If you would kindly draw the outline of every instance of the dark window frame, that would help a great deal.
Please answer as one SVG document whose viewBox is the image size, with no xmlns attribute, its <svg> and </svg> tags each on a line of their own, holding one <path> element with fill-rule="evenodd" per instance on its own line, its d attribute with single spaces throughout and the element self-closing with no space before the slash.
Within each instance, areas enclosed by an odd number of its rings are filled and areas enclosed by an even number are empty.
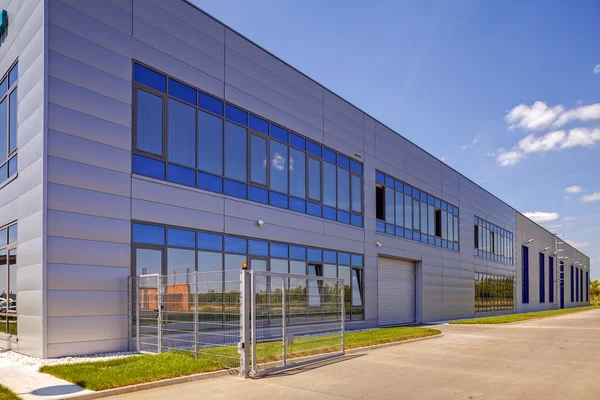
<svg viewBox="0 0 600 400">
<path fill-rule="evenodd" d="M 16 228 L 18 224 L 16 220 L 10 223 L 0 227 L 0 231 L 6 230 L 7 240 L 7 244 L 0 244 L 0 251 L 5 252 L 6 262 L 6 287 L 7 291 L 6 295 L 6 310 L 0 310 L 0 318 L 2 318 L 6 321 L 0 322 L 0 327 L 4 324 L 4 328 L 0 328 L 0 336 L 17 336 L 16 327 L 13 334 L 10 333 L 11 320 L 15 320 L 15 326 L 18 326 L 18 311 L 19 311 L 17 299 L 18 291 L 18 284 L 15 288 L 14 297 L 14 311 L 10 311 L 11 305 L 11 287 L 10 252 L 14 250 L 16 259 L 15 261 L 17 276 L 18 278 L 18 235 L 16 241 L 12 243 L 8 243 L 8 229 L 12 227 Z M 15 278 L 15 283 L 18 281 Z"/>
<path fill-rule="evenodd" d="M 15 137 L 17 140 L 12 151 L 10 149 L 11 142 L 10 137 L 11 112 L 10 97 L 18 88 L 19 79 L 18 70 L 18 63 L 19 59 L 17 58 L 9 67 L 4 75 L 0 79 L 0 83 L 7 82 L 7 91 L 0 96 L 0 103 L 6 101 L 6 153 L 6 158 L 4 161 L 0 161 L 0 171 L 6 168 L 6 178 L 2 182 L 2 178 L 0 175 L 0 190 L 18 177 L 18 158 L 17 160 L 19 150 L 18 143 L 18 127 L 15 123 Z M 11 175 L 9 170 L 10 166 L 9 164 L 14 158 L 17 162 L 16 171 Z M 17 78 L 14 82 L 10 82 L 9 77 L 14 68 L 17 68 Z M 16 116 L 18 112 L 18 102 L 16 103 L 17 111 L 15 114 Z"/>
</svg>

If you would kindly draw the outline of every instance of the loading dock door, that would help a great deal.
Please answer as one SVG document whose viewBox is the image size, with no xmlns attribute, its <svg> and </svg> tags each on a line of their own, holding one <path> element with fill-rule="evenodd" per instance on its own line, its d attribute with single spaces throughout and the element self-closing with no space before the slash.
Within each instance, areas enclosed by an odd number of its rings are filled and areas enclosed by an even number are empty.
<svg viewBox="0 0 600 400">
<path fill-rule="evenodd" d="M 415 323 L 416 319 L 416 279 L 415 266 L 414 262 L 398 260 L 380 257 L 378 260 L 378 325 L 380 326 Z"/>
</svg>

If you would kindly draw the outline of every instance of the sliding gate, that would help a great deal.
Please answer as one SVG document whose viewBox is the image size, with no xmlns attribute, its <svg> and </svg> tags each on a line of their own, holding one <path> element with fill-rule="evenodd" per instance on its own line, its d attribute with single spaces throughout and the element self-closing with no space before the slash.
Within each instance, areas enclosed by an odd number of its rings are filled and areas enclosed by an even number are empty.
<svg viewBox="0 0 600 400">
<path fill-rule="evenodd" d="M 144 275 L 132 278 L 130 283 L 131 313 L 131 337 L 135 338 L 135 347 L 139 352 L 159 353 L 170 351 L 184 352 L 197 359 L 201 358 L 221 368 L 237 369 L 242 377 L 257 377 L 273 371 L 344 354 L 344 285 L 342 279 L 319 276 L 321 272 L 317 266 L 308 270 L 315 275 L 299 275 L 253 270 L 202 272 L 174 275 Z"/>
</svg>

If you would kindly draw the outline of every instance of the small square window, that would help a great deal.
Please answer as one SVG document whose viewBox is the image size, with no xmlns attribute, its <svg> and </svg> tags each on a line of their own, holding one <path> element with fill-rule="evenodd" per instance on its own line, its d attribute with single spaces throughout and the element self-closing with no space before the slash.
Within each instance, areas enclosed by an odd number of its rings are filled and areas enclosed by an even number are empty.
<svg viewBox="0 0 600 400">
<path fill-rule="evenodd" d="M 351 259 L 350 254 L 346 253 L 338 252 L 338 264 L 343 265 L 350 265 L 351 263 Z"/>
<path fill-rule="evenodd" d="M 247 195 L 246 191 L 247 189 L 245 184 L 234 181 L 229 180 L 225 180 L 224 191 L 225 194 L 239 198 L 246 199 Z"/>
<path fill-rule="evenodd" d="M 353 226 L 362 227 L 363 225 L 363 217 L 359 215 L 355 214 L 352 214 L 351 217 L 351 223 Z"/>
<path fill-rule="evenodd" d="M 294 133 L 290 132 L 290 143 L 291 145 L 300 149 L 305 150 L 306 148 L 306 139 Z"/>
<path fill-rule="evenodd" d="M 337 156 L 335 152 L 326 148 L 323 148 L 323 157 L 324 159 L 333 163 L 336 163 L 337 161 Z"/>
<path fill-rule="evenodd" d="M 323 217 L 326 219 L 335 221 L 337 220 L 336 209 L 330 207 L 324 206 L 323 209 Z"/>
<path fill-rule="evenodd" d="M 198 95 L 198 106 L 203 109 L 210 112 L 218 115 L 223 117 L 223 102 L 220 100 L 206 94 L 199 92 Z"/>
<path fill-rule="evenodd" d="M 222 235 L 206 233 L 202 232 L 198 232 L 197 235 L 198 248 L 204 250 L 223 251 L 223 239 Z"/>
<path fill-rule="evenodd" d="M 340 154 L 337 154 L 337 164 L 342 167 L 345 168 L 350 169 L 350 159 L 347 157 Z"/>
<path fill-rule="evenodd" d="M 322 262 L 323 258 L 322 250 L 319 249 L 309 248 L 308 249 L 307 257 L 309 261 L 318 262 Z"/>
<path fill-rule="evenodd" d="M 306 248 L 304 247 L 290 245 L 289 247 L 289 251 L 290 255 L 289 254 L 290 259 L 299 260 L 306 260 Z"/>
<path fill-rule="evenodd" d="M 270 126 L 270 134 L 273 138 L 283 142 L 288 143 L 288 131 L 276 125 L 272 124 Z"/>
<path fill-rule="evenodd" d="M 385 223 L 382 221 L 376 221 L 376 230 L 379 232 L 385 232 Z"/>
<path fill-rule="evenodd" d="M 267 204 L 269 203 L 269 192 L 265 189 L 253 186 L 249 186 L 249 191 L 248 196 L 249 200 L 255 201 L 260 203 Z"/>
<path fill-rule="evenodd" d="M 318 204 L 310 202 L 308 202 L 307 205 L 307 212 L 308 214 L 313 216 L 320 217 L 322 216 L 322 206 Z"/>
<path fill-rule="evenodd" d="M 271 257 L 282 258 L 288 258 L 288 245 L 277 243 L 270 243 L 270 255 Z"/>
<path fill-rule="evenodd" d="M 244 254 L 247 252 L 247 243 L 246 239 L 235 237 L 225 236 L 225 252 L 239 253 Z"/>
<path fill-rule="evenodd" d="M 311 141 L 308 141 L 307 144 L 307 151 L 310 153 L 319 157 L 322 157 L 322 146 L 318 144 Z"/>
<path fill-rule="evenodd" d="M 194 170 L 186 168 L 171 164 L 168 164 L 168 180 L 172 182 L 194 187 L 195 186 L 195 180 L 196 174 Z"/>
<path fill-rule="evenodd" d="M 223 191 L 223 179 L 219 177 L 208 174 L 202 172 L 198 172 L 198 186 L 199 188 L 215 192 L 222 193 Z"/>
<path fill-rule="evenodd" d="M 197 97 L 196 90 L 184 84 L 170 78 L 169 81 L 169 85 L 168 92 L 169 90 L 169 95 L 191 104 L 196 105 Z"/>
<path fill-rule="evenodd" d="M 280 194 L 275 192 L 271 192 L 270 197 L 270 204 L 276 207 L 287 209 L 288 207 L 288 196 Z"/>
<path fill-rule="evenodd" d="M 253 255 L 264 256 L 268 256 L 269 254 L 269 243 L 264 241 L 253 240 L 249 240 L 248 242 L 249 246 L 249 254 Z"/>
<path fill-rule="evenodd" d="M 134 81 L 135 81 L 162 92 L 166 92 L 166 77 L 163 75 L 150 69 L 136 63 L 134 66 Z"/>
<path fill-rule="evenodd" d="M 169 246 L 174 246 L 192 248 L 197 247 L 195 242 L 196 236 L 193 231 L 171 228 L 167 228 L 167 242 Z"/>
<path fill-rule="evenodd" d="M 404 228 L 400 227 L 396 227 L 395 235 L 399 237 L 405 237 Z"/>
<path fill-rule="evenodd" d="M 378 171 L 376 171 L 376 182 L 381 184 L 385 184 L 385 175 L 382 173 Z"/>
<path fill-rule="evenodd" d="M 161 161 L 145 157 L 138 155 L 134 155 L 133 162 L 133 172 L 137 174 L 143 175 L 163 180 L 165 179 L 165 163 Z"/>
<path fill-rule="evenodd" d="M 333 251 L 324 250 L 323 253 L 323 261 L 326 263 L 333 264 L 337 264 L 337 252 Z"/>
<path fill-rule="evenodd" d="M 247 121 L 248 113 L 236 107 L 229 104 L 225 104 L 225 118 L 238 123 L 245 126 L 247 125 Z"/>
<path fill-rule="evenodd" d="M 303 200 L 292 197 L 290 197 L 289 202 L 289 208 L 290 210 L 302 213 L 306 213 L 306 202 Z"/>
<path fill-rule="evenodd" d="M 363 265 L 363 255 L 351 254 L 351 265 L 357 267 L 362 267 Z"/>
<path fill-rule="evenodd" d="M 392 178 L 388 176 L 385 176 L 385 185 L 390 187 L 394 187 L 395 185 L 395 180 Z"/>
<path fill-rule="evenodd" d="M 262 133 L 266 135 L 270 134 L 269 133 L 269 123 L 261 118 L 258 117 L 251 114 L 249 116 L 249 127 L 254 130 Z"/>
<path fill-rule="evenodd" d="M 351 160 L 351 169 L 352 171 L 361 175 L 363 174 L 363 165 L 353 160 Z"/>
<path fill-rule="evenodd" d="M 347 224 L 350 224 L 350 214 L 347 212 L 339 210 L 337 210 L 337 221 L 340 222 Z"/>
<path fill-rule="evenodd" d="M 165 245 L 165 228 L 160 226 L 148 225 L 144 224 L 134 223 L 132 228 L 133 232 L 133 242 L 140 243 L 145 243 L 159 245 Z"/>
</svg>

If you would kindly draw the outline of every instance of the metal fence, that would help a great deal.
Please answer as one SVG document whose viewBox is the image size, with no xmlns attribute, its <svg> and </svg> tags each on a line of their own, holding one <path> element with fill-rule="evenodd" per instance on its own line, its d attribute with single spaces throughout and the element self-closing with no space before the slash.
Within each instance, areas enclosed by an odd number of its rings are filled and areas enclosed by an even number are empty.
<svg viewBox="0 0 600 400">
<path fill-rule="evenodd" d="M 272 272 L 243 270 L 239 271 L 200 272 L 174 275 L 141 275 L 130 279 L 131 318 L 130 333 L 135 340 L 135 347 L 139 352 L 158 353 L 169 351 L 184 351 L 196 358 L 204 358 L 221 367 L 238 369 L 241 376 L 258 376 L 271 371 L 344 353 L 344 287 L 342 279 L 308 275 L 294 275 Z"/>
</svg>

